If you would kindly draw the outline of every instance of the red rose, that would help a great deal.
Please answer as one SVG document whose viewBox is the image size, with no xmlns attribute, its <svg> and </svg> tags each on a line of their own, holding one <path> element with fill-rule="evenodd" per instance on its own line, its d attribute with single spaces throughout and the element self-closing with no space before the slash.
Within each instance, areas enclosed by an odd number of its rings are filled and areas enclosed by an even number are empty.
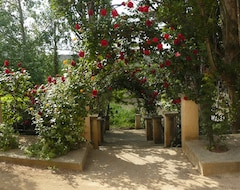
<svg viewBox="0 0 240 190">
<path fill-rule="evenodd" d="M 50 76 L 48 76 L 47 80 L 50 84 L 52 81 L 52 77 Z"/>
<path fill-rule="evenodd" d="M 99 62 L 97 65 L 97 66 L 99 69 L 103 69 L 104 68 L 102 64 L 102 63 Z"/>
<path fill-rule="evenodd" d="M 104 47 L 108 46 L 108 41 L 106 39 L 102 39 L 104 40 L 101 40 L 101 46 Z"/>
<path fill-rule="evenodd" d="M 169 39 L 170 35 L 168 34 L 164 34 L 164 39 L 167 40 Z"/>
<path fill-rule="evenodd" d="M 115 17 L 119 15 L 116 9 L 113 9 L 112 12 L 112 16 Z"/>
<path fill-rule="evenodd" d="M 169 87 L 169 83 L 165 82 L 164 83 L 164 87 L 167 88 Z"/>
<path fill-rule="evenodd" d="M 188 97 L 186 96 L 185 95 L 183 99 L 185 100 L 188 100 Z"/>
<path fill-rule="evenodd" d="M 107 12 L 107 10 L 106 9 L 102 9 L 101 8 L 100 13 L 102 16 L 106 16 Z"/>
<path fill-rule="evenodd" d="M 85 56 L 85 52 L 83 51 L 81 51 L 78 53 L 79 57 L 84 57 Z"/>
<path fill-rule="evenodd" d="M 62 82 L 65 82 L 65 77 L 63 75 L 61 78 Z"/>
<path fill-rule="evenodd" d="M 4 66 L 7 67 L 9 66 L 9 61 L 7 60 L 4 61 Z"/>
<path fill-rule="evenodd" d="M 75 28 L 76 30 L 80 30 L 80 28 L 81 28 L 79 24 L 75 24 Z"/>
<path fill-rule="evenodd" d="M 158 92 L 156 91 L 153 92 L 153 97 L 157 97 L 158 96 Z"/>
<path fill-rule="evenodd" d="M 165 66 L 162 62 L 160 65 L 160 68 L 163 68 Z"/>
<path fill-rule="evenodd" d="M 89 16 L 93 16 L 94 13 L 93 10 L 88 10 L 88 14 Z"/>
<path fill-rule="evenodd" d="M 152 40 L 152 42 L 157 43 L 158 43 L 158 38 L 156 37 L 155 36 Z"/>
<path fill-rule="evenodd" d="M 146 26 L 150 27 L 153 23 L 154 22 L 150 20 L 146 20 L 145 25 L 146 23 Z"/>
<path fill-rule="evenodd" d="M 75 67 L 76 65 L 76 61 L 75 63 L 72 59 L 71 64 L 71 65 Z"/>
<path fill-rule="evenodd" d="M 22 63 L 20 61 L 17 65 L 18 67 L 22 67 Z"/>
<path fill-rule="evenodd" d="M 116 23 L 115 25 L 114 23 L 114 29 L 117 29 L 119 26 L 120 25 Z"/>
<path fill-rule="evenodd" d="M 160 42 L 157 46 L 158 50 L 162 50 L 163 48 L 163 46 Z"/>
<path fill-rule="evenodd" d="M 10 71 L 7 67 L 5 70 L 5 74 L 9 74 L 10 72 Z"/>
<path fill-rule="evenodd" d="M 146 49 L 145 51 L 144 49 L 144 54 L 146 55 L 150 55 L 150 50 Z"/>
<path fill-rule="evenodd" d="M 93 91 L 92 89 L 92 95 L 93 97 L 97 97 L 98 93 L 98 91 L 94 89 Z"/>
<path fill-rule="evenodd" d="M 127 5 L 129 8 L 133 8 L 134 6 L 132 2 L 131 1 L 127 3 Z"/>
<path fill-rule="evenodd" d="M 170 66 L 171 65 L 171 61 L 167 60 L 165 63 L 166 66 Z"/>
</svg>

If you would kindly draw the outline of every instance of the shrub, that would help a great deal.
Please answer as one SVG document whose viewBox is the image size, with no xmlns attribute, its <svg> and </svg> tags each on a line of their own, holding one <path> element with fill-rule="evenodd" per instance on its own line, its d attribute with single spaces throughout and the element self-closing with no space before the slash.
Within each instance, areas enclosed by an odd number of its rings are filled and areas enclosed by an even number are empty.
<svg viewBox="0 0 240 190">
<path fill-rule="evenodd" d="M 78 148 L 84 140 L 83 136 L 84 124 L 84 117 L 86 116 L 87 112 L 85 108 L 88 102 L 88 93 L 87 86 L 84 80 L 83 74 L 78 70 L 76 69 L 68 73 L 61 77 L 48 77 L 48 84 L 44 86 L 42 85 L 35 90 L 34 105 L 30 110 L 30 112 L 33 117 L 33 122 L 36 126 L 36 132 L 39 136 L 39 141 L 30 147 L 25 151 L 32 156 L 37 156 L 43 158 L 51 158 L 65 154 L 71 150 Z"/>
</svg>

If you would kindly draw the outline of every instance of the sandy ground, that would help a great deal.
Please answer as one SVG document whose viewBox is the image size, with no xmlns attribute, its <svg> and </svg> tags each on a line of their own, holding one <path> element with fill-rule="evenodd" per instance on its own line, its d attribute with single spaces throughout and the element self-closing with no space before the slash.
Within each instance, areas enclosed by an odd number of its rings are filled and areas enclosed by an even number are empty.
<svg viewBox="0 0 240 190">
<path fill-rule="evenodd" d="M 105 136 L 105 143 L 101 146 L 99 150 L 93 150 L 90 152 L 85 171 L 81 173 L 72 171 L 60 170 L 52 168 L 46 169 L 41 169 L 15 165 L 4 163 L 0 163 L 0 190 L 110 190 L 126 189 L 135 190 L 168 190 L 175 189 L 180 190 L 185 189 L 189 190 L 200 189 L 212 189 L 229 190 L 240 189 L 240 173 L 214 176 L 210 177 L 201 176 L 196 168 L 194 168 L 183 153 L 180 148 L 172 148 L 168 149 L 154 145 L 150 142 L 146 142 L 143 130 L 129 130 L 125 131 L 120 131 L 108 132 Z"/>
</svg>

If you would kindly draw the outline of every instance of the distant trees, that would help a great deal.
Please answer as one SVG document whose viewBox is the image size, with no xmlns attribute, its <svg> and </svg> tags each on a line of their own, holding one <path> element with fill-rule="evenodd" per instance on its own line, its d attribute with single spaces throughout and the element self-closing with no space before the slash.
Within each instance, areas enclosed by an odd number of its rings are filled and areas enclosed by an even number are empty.
<svg viewBox="0 0 240 190">
<path fill-rule="evenodd" d="M 6 59 L 15 64 L 14 67 L 19 63 L 30 72 L 33 82 L 38 83 L 44 83 L 47 75 L 55 75 L 59 73 L 58 48 L 59 45 L 67 44 L 65 38 L 70 36 L 65 33 L 70 32 L 66 27 L 66 22 L 58 18 L 55 18 L 50 9 L 47 1 L 33 0 L 0 0 L 0 5 L 0 59 L 2 63 Z"/>
</svg>

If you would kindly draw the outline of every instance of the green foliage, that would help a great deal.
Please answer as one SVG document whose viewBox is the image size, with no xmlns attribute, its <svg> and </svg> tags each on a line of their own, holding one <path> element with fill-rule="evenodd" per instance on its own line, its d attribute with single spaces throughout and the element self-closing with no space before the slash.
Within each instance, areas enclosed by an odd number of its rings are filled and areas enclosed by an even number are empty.
<svg viewBox="0 0 240 190">
<path fill-rule="evenodd" d="M 89 95 L 88 84 L 84 82 L 86 76 L 83 72 L 82 68 L 72 69 L 69 65 L 68 72 L 64 76 L 56 78 L 48 78 L 49 84 L 40 86 L 36 89 L 35 102 L 34 107 L 30 108 L 30 112 L 33 117 L 33 122 L 36 126 L 36 131 L 39 137 L 39 141 L 27 149 L 27 153 L 33 156 L 37 156 L 43 158 L 51 158 L 65 154 L 71 150 L 78 148 L 84 140 L 83 136 L 85 120 L 84 119 L 87 113 L 86 108 L 89 102 Z"/>
<path fill-rule="evenodd" d="M 133 128 L 135 123 L 135 117 L 136 111 L 133 107 L 129 107 L 125 105 L 125 107 L 123 104 L 111 103 L 111 108 L 110 122 L 110 126 L 114 128 Z"/>
<path fill-rule="evenodd" d="M 18 137 L 14 130 L 12 126 L 4 123 L 2 124 L 0 124 L 0 150 L 6 151 L 10 149 L 13 149 L 18 147 Z"/>
<path fill-rule="evenodd" d="M 6 150 L 11 148 L 15 148 L 17 144 L 17 140 L 16 135 L 14 130 L 14 126 L 15 126 L 24 120 L 30 101 L 30 100 L 26 95 L 31 85 L 29 81 L 30 77 L 28 73 L 20 67 L 18 71 L 15 71 L 9 67 L 9 62 L 6 60 L 4 63 L 6 67 L 2 67 L 0 74 L 0 98 L 2 113 L 3 122 L 1 125 L 1 129 L 0 133 L 1 139 L 1 149 Z"/>
</svg>

